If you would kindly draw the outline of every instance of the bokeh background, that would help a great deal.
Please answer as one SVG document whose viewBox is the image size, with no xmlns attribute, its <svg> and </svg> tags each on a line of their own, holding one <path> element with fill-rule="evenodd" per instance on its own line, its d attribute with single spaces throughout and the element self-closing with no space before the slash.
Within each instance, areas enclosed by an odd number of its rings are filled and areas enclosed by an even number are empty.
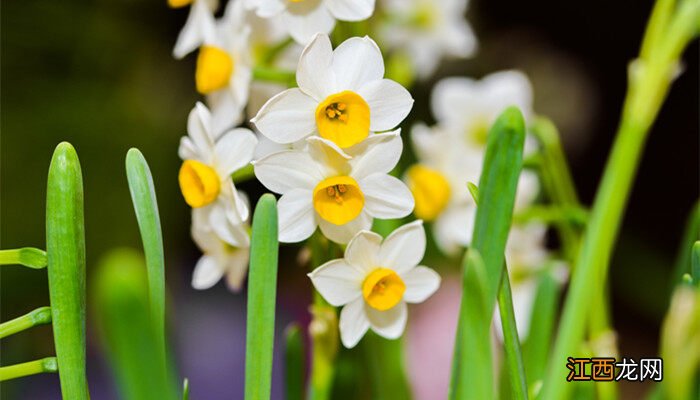
<svg viewBox="0 0 700 400">
<path fill-rule="evenodd" d="M 245 294 L 230 294 L 222 284 L 202 293 L 188 286 L 199 253 L 189 238 L 190 213 L 179 192 L 177 145 L 185 130 L 187 114 L 198 98 L 193 84 L 194 56 L 179 62 L 171 58 L 171 49 L 188 11 L 168 9 L 165 1 L 107 0 L 12 0 L 1 3 L 0 246 L 4 248 L 27 246 L 44 247 L 46 175 L 52 151 L 59 141 L 69 140 L 78 151 L 84 173 L 88 284 L 100 257 L 113 247 L 141 247 L 126 181 L 123 158 L 130 147 L 139 147 L 149 161 L 154 176 L 165 238 L 170 333 L 181 376 L 191 377 L 193 399 L 242 398 L 245 319 Z M 467 15 L 480 42 L 480 51 L 472 60 L 444 62 L 436 78 L 454 75 L 480 77 L 498 70 L 516 68 L 528 73 L 535 90 L 535 110 L 559 125 L 581 198 L 586 205 L 591 202 L 614 135 L 625 91 L 627 64 L 636 55 L 652 2 L 635 0 L 571 2 L 563 1 L 472 0 Z M 634 358 L 656 354 L 660 321 L 668 301 L 668 280 L 688 213 L 698 198 L 699 171 L 698 164 L 698 42 L 685 53 L 685 72 L 675 84 L 650 135 L 612 265 L 613 313 L 622 355 Z M 0 320 L 5 321 L 49 303 L 46 272 L 10 266 L 1 269 Z M 279 331 L 291 320 L 309 321 L 306 309 L 312 289 L 296 259 L 297 247 L 287 245 L 282 252 L 278 314 Z M 54 355 L 51 327 L 40 327 L 0 341 L 0 366 Z M 88 310 L 88 368 L 93 399 L 116 399 L 114 384 L 100 352 L 91 316 L 100 310 Z M 57 375 L 42 375 L 1 384 L 0 395 L 3 399 L 60 399 Z M 449 307 L 436 309 L 440 297 L 412 313 L 413 322 L 445 323 L 441 329 L 449 336 L 456 317 Z M 415 108 L 404 127 L 417 120 L 431 121 L 428 109 L 431 80 L 414 87 Z M 626 384 L 622 389 L 625 398 L 634 398 L 648 389 L 640 384 Z M 276 361 L 272 398 L 282 397 L 282 373 Z M 448 282 L 438 294 L 448 300 L 458 289 Z M 242 185 L 254 197 L 263 191 L 256 182 Z M 412 380 L 437 378 L 411 371 Z M 417 327 L 407 338 L 426 339 Z M 431 393 L 429 385 L 418 392 Z"/>
</svg>

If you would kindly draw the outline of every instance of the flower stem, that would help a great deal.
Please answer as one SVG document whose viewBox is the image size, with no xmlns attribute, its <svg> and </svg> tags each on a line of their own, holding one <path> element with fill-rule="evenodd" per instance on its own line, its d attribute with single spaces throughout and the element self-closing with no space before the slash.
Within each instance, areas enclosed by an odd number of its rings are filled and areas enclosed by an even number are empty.
<svg viewBox="0 0 700 400">
<path fill-rule="evenodd" d="M 681 1 L 673 17 L 659 22 L 660 8 L 668 7 L 669 1 L 661 0 L 656 3 L 655 10 L 644 40 L 642 58 L 634 62 L 630 69 L 629 85 L 622 117 L 615 142 L 594 203 L 588 228 L 585 234 L 573 273 L 550 365 L 545 381 L 542 398 L 546 400 L 566 398 L 571 387 L 564 379 L 567 375 L 566 358 L 576 354 L 581 347 L 586 325 L 590 315 L 601 312 L 598 304 L 590 304 L 591 294 L 595 298 L 605 285 L 611 253 L 619 229 L 622 216 L 648 132 L 668 91 L 676 70 L 681 51 L 698 32 L 700 17 L 700 1 Z M 658 24 L 663 22 L 661 29 Z"/>
<path fill-rule="evenodd" d="M 0 324 L 0 339 L 39 325 L 50 324 L 52 319 L 51 314 L 51 307 L 40 307 L 24 315 L 4 323 Z"/>
<path fill-rule="evenodd" d="M 512 389 L 513 399 L 520 400 L 524 400 L 528 399 L 528 388 L 520 342 L 515 319 L 515 315 L 509 277 L 507 272 L 507 268 L 504 263 L 504 271 L 500 286 L 498 293 L 498 305 L 501 317 L 501 321 L 504 339 L 505 359 L 507 369 Z"/>
<path fill-rule="evenodd" d="M 0 250 L 0 265 L 21 265 L 35 269 L 41 269 L 46 267 L 47 263 L 46 251 L 35 248 L 24 247 L 24 248 L 5 250 Z"/>
<path fill-rule="evenodd" d="M 57 362 L 55 357 L 48 357 L 42 359 L 4 367 L 0 367 L 0 381 L 4 381 L 13 379 L 37 374 L 41 373 L 58 372 L 58 367 Z"/>
<path fill-rule="evenodd" d="M 285 70 L 271 67 L 257 66 L 253 69 L 253 79 L 263 81 L 277 83 L 292 87 L 296 86 L 296 75 L 295 71 Z"/>
</svg>

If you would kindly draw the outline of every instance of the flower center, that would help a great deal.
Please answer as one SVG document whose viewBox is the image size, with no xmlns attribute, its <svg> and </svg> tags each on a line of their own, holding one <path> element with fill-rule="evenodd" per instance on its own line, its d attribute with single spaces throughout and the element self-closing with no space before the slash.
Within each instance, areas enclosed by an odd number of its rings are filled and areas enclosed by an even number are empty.
<svg viewBox="0 0 700 400">
<path fill-rule="evenodd" d="M 315 187 L 313 194 L 313 204 L 316 211 L 323 219 L 336 225 L 343 225 L 353 220 L 359 215 L 363 208 L 364 204 L 364 196 L 357 183 L 354 179 L 348 176 L 338 176 L 340 177 L 329 178 L 322 181 Z"/>
<path fill-rule="evenodd" d="M 342 148 L 349 147 L 362 141 L 369 135 L 370 117 L 370 110 L 368 105 L 362 97 L 351 91 L 345 91 L 328 96 L 324 101 L 319 104 L 316 110 L 316 123 L 320 136 L 324 138 L 332 141 Z"/>
<path fill-rule="evenodd" d="M 195 0 L 168 0 L 168 5 L 172 8 L 178 8 L 186 6 L 192 3 Z"/>
<path fill-rule="evenodd" d="M 415 199 L 415 203 L 414 214 L 419 218 L 428 221 L 432 221 L 442 212 L 449 202 L 451 191 L 450 185 L 446 178 L 439 172 L 420 164 L 417 164 L 410 167 L 407 174 L 408 185 Z"/>
<path fill-rule="evenodd" d="M 487 142 L 487 139 L 490 126 L 489 121 L 486 117 L 479 117 L 467 127 L 466 132 L 468 141 L 481 146 L 485 146 Z"/>
<path fill-rule="evenodd" d="M 228 84 L 234 69 L 234 62 L 231 56 L 223 50 L 219 48 L 211 46 L 202 46 L 199 52 L 196 66 L 195 79 L 197 91 L 202 94 L 207 94 L 225 87 Z"/>
<path fill-rule="evenodd" d="M 405 283 L 393 270 L 384 268 L 377 268 L 368 275 L 363 282 L 362 289 L 364 300 L 372 307 L 381 311 L 389 310 L 400 302 L 406 289 Z"/>
<path fill-rule="evenodd" d="M 194 208 L 202 207 L 211 203 L 217 198 L 220 190 L 220 179 L 214 169 L 196 160 L 185 160 L 180 169 L 178 178 L 181 191 L 184 198 L 188 205 Z"/>
</svg>

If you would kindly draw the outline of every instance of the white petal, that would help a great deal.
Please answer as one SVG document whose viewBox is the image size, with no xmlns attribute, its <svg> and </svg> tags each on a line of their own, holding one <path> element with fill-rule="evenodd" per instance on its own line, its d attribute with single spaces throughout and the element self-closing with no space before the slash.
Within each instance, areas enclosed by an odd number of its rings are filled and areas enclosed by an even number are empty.
<svg viewBox="0 0 700 400">
<path fill-rule="evenodd" d="M 280 242 L 289 243 L 299 242 L 306 239 L 312 235 L 317 226 L 315 214 L 312 202 L 312 191 L 303 189 L 294 189 L 284 194 L 278 201 L 279 219 L 279 238 Z"/>
<path fill-rule="evenodd" d="M 483 99 L 480 98 L 479 83 L 471 79 L 458 77 L 452 77 L 440 80 L 433 88 L 431 96 L 431 107 L 436 120 L 448 124 L 459 124 L 475 112 L 477 112 L 483 108 Z"/>
<path fill-rule="evenodd" d="M 392 219 L 404 217 L 411 213 L 414 207 L 414 198 L 404 182 L 390 175 L 378 173 L 369 176 L 358 182 L 365 198 L 365 209 L 367 213 L 376 218 L 385 219 Z"/>
<path fill-rule="evenodd" d="M 439 288 L 441 279 L 439 275 L 433 269 L 423 266 L 417 266 L 401 276 L 406 286 L 406 289 L 404 295 L 404 300 L 409 303 L 420 303 L 424 301 L 434 293 Z"/>
<path fill-rule="evenodd" d="M 311 136 L 306 139 L 307 145 L 307 150 L 313 160 L 322 166 L 324 176 L 343 175 L 350 175 L 351 165 L 349 161 L 351 157 L 333 142 L 318 136 Z"/>
<path fill-rule="evenodd" d="M 444 43 L 447 53 L 452 56 L 465 58 L 473 55 L 477 49 L 477 42 L 476 37 L 468 23 L 461 17 L 456 21 L 452 23 L 448 23 L 445 28 Z"/>
<path fill-rule="evenodd" d="M 402 152 L 403 144 L 399 129 L 395 131 L 382 134 L 373 134 L 360 143 L 347 149 L 347 154 L 353 157 L 350 161 L 352 168 L 352 176 L 356 179 L 361 179 L 376 173 L 382 173 L 387 174 L 395 167 L 399 160 Z"/>
<path fill-rule="evenodd" d="M 178 150 L 178 156 L 183 160 L 194 159 L 198 159 L 199 157 L 197 150 L 194 144 L 190 138 L 186 136 L 183 136 L 180 141 L 180 144 Z"/>
<path fill-rule="evenodd" d="M 333 53 L 332 69 L 335 75 L 338 91 L 343 90 L 349 90 L 358 91 L 367 83 L 382 79 L 384 75 L 384 65 L 382 55 L 380 49 L 373 40 L 366 36 L 365 38 L 354 37 L 347 40 L 338 46 Z M 332 2 L 357 4 L 356 0 L 327 0 L 328 4 Z M 371 115 L 374 116 L 374 110 L 370 107 Z"/>
<path fill-rule="evenodd" d="M 223 207 L 226 211 L 226 216 L 232 224 L 239 224 L 245 222 L 249 217 L 249 209 L 246 197 L 240 195 L 231 178 L 225 178 L 221 184 L 221 190 L 216 202 L 224 205 Z"/>
<path fill-rule="evenodd" d="M 325 3 L 331 13 L 336 19 L 344 21 L 359 21 L 367 19 L 373 14 L 375 6 L 375 0 L 326 0 Z"/>
<path fill-rule="evenodd" d="M 332 46 L 328 35 L 323 33 L 318 33 L 304 49 L 300 57 L 296 77 L 299 88 L 305 93 L 312 97 L 317 101 L 322 101 L 330 94 L 332 94 L 335 88 L 335 79 L 331 67 L 333 56 Z M 298 21 L 290 16 L 288 23 L 305 25 L 303 20 Z M 324 32 L 321 30 L 314 30 L 314 32 Z M 294 24 L 289 28 L 294 30 Z M 305 41 L 300 41 L 300 43 L 305 43 Z"/>
<path fill-rule="evenodd" d="M 189 53 L 193 51 L 202 44 L 212 40 L 215 36 L 215 24 L 213 16 L 205 1 L 195 1 L 192 5 L 186 22 L 179 35 L 173 51 L 173 55 L 176 59 L 180 59 Z"/>
<path fill-rule="evenodd" d="M 290 190 L 297 188 L 301 188 L 312 190 L 324 177 L 315 162 L 307 152 L 294 150 L 287 150 L 269 155 L 259 160 L 254 163 L 254 171 L 257 178 L 265 187 L 274 192 L 282 194 Z"/>
<path fill-rule="evenodd" d="M 229 88 L 225 88 L 211 93 L 207 97 L 207 101 L 211 109 L 212 116 L 211 123 L 211 130 L 215 139 L 219 138 L 223 133 L 241 122 L 242 122 L 245 103 L 239 102 Z"/>
<path fill-rule="evenodd" d="M 379 234 L 369 231 L 361 231 L 357 234 L 356 234 L 348 244 L 345 251 L 345 258 L 347 262 L 359 269 L 367 272 L 377 266 L 376 259 L 383 238 Z"/>
<path fill-rule="evenodd" d="M 390 268 L 401 274 L 410 270 L 420 263 L 424 255 L 426 246 L 426 237 L 423 225 L 421 220 L 418 220 L 402 226 L 393 231 L 384 241 L 379 252 L 378 261 L 379 265 L 385 268 Z"/>
<path fill-rule="evenodd" d="M 226 282 L 229 289 L 234 292 L 238 292 L 240 291 L 248 270 L 249 254 L 249 249 L 237 249 L 228 255 L 226 270 Z"/>
<path fill-rule="evenodd" d="M 406 118 L 413 106 L 413 100 L 409 92 L 397 82 L 387 79 L 373 81 L 366 84 L 361 87 L 358 93 L 369 104 L 371 118 L 370 123 L 370 130 L 375 131 L 384 131 L 394 128 Z"/>
<path fill-rule="evenodd" d="M 220 280 L 223 275 L 223 269 L 218 264 L 214 258 L 205 254 L 198 261 L 193 272 L 192 283 L 193 288 L 200 290 L 207 289 L 215 285 Z"/>
<path fill-rule="evenodd" d="M 200 158 L 203 162 L 207 162 L 210 160 L 213 153 L 214 145 L 214 140 L 211 128 L 211 114 L 204 104 L 197 102 L 196 105 L 189 114 L 188 119 L 188 134 L 192 141 Z"/>
<path fill-rule="evenodd" d="M 370 230 L 372 223 L 372 217 L 363 211 L 358 217 L 344 225 L 335 225 L 319 217 L 318 218 L 318 222 L 320 230 L 328 239 L 340 244 L 348 243 L 360 230 Z"/>
<path fill-rule="evenodd" d="M 375 309 L 365 304 L 366 313 L 372 330 L 381 336 L 388 339 L 397 339 L 402 335 L 406 325 L 407 319 L 407 304 L 402 300 L 401 302 L 389 310 L 381 311 Z"/>
<path fill-rule="evenodd" d="M 261 0 L 257 2 L 256 13 L 259 17 L 264 18 L 269 18 L 274 16 L 284 11 L 285 7 L 285 2 L 278 0 Z"/>
<path fill-rule="evenodd" d="M 232 224 L 227 216 L 226 210 L 219 203 L 215 203 L 212 208 L 209 218 L 210 226 L 220 239 L 232 246 L 237 247 L 249 247 L 250 243 L 250 239 L 245 224 Z"/>
<path fill-rule="evenodd" d="M 343 344 L 346 348 L 352 348 L 357 344 L 367 331 L 369 328 L 369 323 L 365 311 L 365 304 L 364 299 L 361 297 L 344 306 L 340 314 L 339 325 L 341 340 Z"/>
<path fill-rule="evenodd" d="M 279 93 L 268 101 L 251 121 L 260 132 L 270 139 L 278 143 L 292 143 L 316 132 L 315 111 L 318 102 L 297 88 L 292 88 Z"/>
<path fill-rule="evenodd" d="M 323 297 L 329 303 L 334 306 L 342 306 L 360 297 L 362 293 L 362 285 L 365 275 L 357 268 L 349 264 L 344 259 L 337 259 L 328 262 L 317 268 L 313 272 L 308 275 L 311 279 L 315 288 Z"/>
<path fill-rule="evenodd" d="M 473 204 L 465 204 L 457 206 L 450 207 L 438 217 L 434 224 L 434 232 L 436 243 L 445 254 L 454 255 L 462 249 L 470 244 L 475 220 L 476 209 Z"/>
<path fill-rule="evenodd" d="M 237 128 L 226 133 L 219 139 L 215 146 L 216 164 L 217 173 L 222 177 L 228 176 L 237 170 L 249 164 L 252 159 L 257 143 L 257 138 L 253 132 L 245 128 Z"/>
</svg>

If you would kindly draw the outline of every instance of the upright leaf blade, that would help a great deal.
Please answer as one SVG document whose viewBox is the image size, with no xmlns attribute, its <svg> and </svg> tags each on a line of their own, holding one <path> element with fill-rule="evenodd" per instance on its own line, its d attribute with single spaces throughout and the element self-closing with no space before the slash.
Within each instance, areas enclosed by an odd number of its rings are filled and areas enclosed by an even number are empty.
<svg viewBox="0 0 700 400">
<path fill-rule="evenodd" d="M 85 315 L 85 245 L 82 174 L 79 161 L 74 148 L 67 141 L 58 145 L 54 152 L 48 174 L 46 214 L 46 236 L 50 301 L 52 310 L 53 330 L 62 394 L 63 398 L 80 400 L 89 398 L 86 374 Z"/>
<path fill-rule="evenodd" d="M 522 165 L 522 155 L 524 143 L 525 129 L 522 115 L 517 108 L 510 107 L 501 114 L 489 132 L 486 152 L 478 190 L 479 205 L 477 211 L 470 252 L 477 251 L 483 261 L 486 273 L 483 288 L 484 293 L 483 300 L 488 317 L 475 319 L 472 314 L 481 312 L 476 298 L 469 293 L 469 287 L 474 284 L 470 281 L 470 267 L 475 263 L 467 257 L 464 264 L 463 294 L 456 342 L 450 395 L 450 399 L 481 399 L 494 397 L 494 384 L 489 337 L 490 315 L 493 310 L 503 270 L 505 246 L 511 222 L 517 184 Z"/>
<path fill-rule="evenodd" d="M 143 257 L 138 253 L 128 248 L 111 252 L 100 262 L 93 291 L 91 292 L 98 324 L 98 329 L 121 394 L 123 399 L 138 400 L 167 399 L 172 400 L 177 398 L 175 384 L 171 379 L 170 372 L 162 361 L 162 355 L 158 347 L 160 343 L 155 330 L 149 307 L 149 292 Z"/>
<path fill-rule="evenodd" d="M 285 329 L 285 378 L 286 400 L 302 400 L 304 397 L 304 388 L 305 384 L 304 371 L 306 366 L 305 357 L 305 349 L 303 336 L 299 324 L 295 323 Z"/>
<path fill-rule="evenodd" d="M 148 165 L 142 153 L 137 148 L 131 148 L 128 152 L 126 158 L 126 169 L 130 192 L 139 227 L 146 258 L 146 266 L 148 273 L 149 303 L 157 338 L 157 345 L 164 363 L 166 362 L 165 357 L 166 342 L 165 337 L 165 288 L 164 265 L 164 254 L 161 227 L 155 191 L 152 176 Z"/>
<path fill-rule="evenodd" d="M 259 199 L 253 219 L 248 290 L 246 339 L 245 400 L 265 400 L 270 398 L 274 337 L 275 313 L 278 255 L 278 226 L 276 200 L 271 194 L 265 194 Z"/>
</svg>

